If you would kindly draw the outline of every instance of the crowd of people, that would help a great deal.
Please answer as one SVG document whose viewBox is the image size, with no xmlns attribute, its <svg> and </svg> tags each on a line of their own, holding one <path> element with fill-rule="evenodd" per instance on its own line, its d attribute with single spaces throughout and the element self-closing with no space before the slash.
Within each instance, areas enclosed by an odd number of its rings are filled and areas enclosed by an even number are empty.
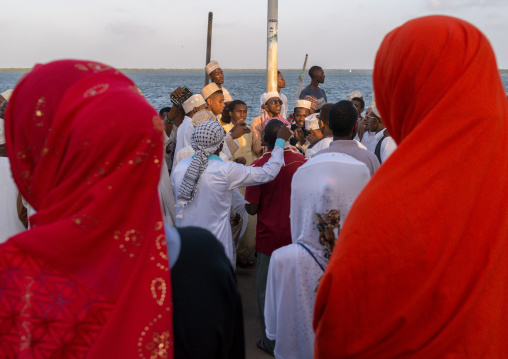
<svg viewBox="0 0 508 359">
<path fill-rule="evenodd" d="M 410 21 L 386 35 L 377 54 L 373 76 L 375 100 L 367 107 L 359 90 L 331 104 L 320 85 L 326 80 L 322 67 L 312 66 L 308 72 L 311 82 L 303 89 L 293 108 L 289 108 L 283 74 L 278 72 L 277 90 L 260 94 L 259 115 L 247 125 L 248 106 L 239 98 L 233 98 L 224 86 L 226 77 L 217 60 L 206 65 L 210 83 L 194 94 L 179 86 L 171 94 L 172 105 L 155 112 L 132 81 L 111 66 L 89 61 L 63 60 L 35 66 L 14 88 L 0 95 L 0 356 L 8 358 L 28 357 L 53 358 L 245 358 L 242 304 L 235 276 L 236 267 L 256 270 L 256 289 L 261 329 L 257 348 L 277 358 L 344 358 L 447 357 L 502 358 L 507 351 L 508 241 L 507 191 L 508 165 L 508 104 L 490 43 L 478 29 L 462 20 L 434 15 Z"/>
</svg>

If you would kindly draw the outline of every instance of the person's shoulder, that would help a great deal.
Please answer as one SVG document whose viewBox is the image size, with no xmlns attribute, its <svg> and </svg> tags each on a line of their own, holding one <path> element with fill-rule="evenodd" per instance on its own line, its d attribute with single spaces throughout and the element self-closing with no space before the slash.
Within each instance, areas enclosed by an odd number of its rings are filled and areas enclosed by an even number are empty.
<svg viewBox="0 0 508 359">
<path fill-rule="evenodd" d="M 270 155 L 265 153 L 259 158 L 253 161 L 251 165 L 253 167 L 261 167 L 268 161 L 271 156 Z"/>
<path fill-rule="evenodd" d="M 285 159 L 289 159 L 293 162 L 299 162 L 304 163 L 308 160 L 307 159 L 303 154 L 302 155 L 299 151 L 295 152 L 291 149 L 285 149 L 284 154 Z"/>
<path fill-rule="evenodd" d="M 274 251 L 271 256 L 271 260 L 277 263 L 279 263 L 290 266 L 298 263 L 293 260 L 298 254 L 298 247 L 301 247 L 297 244 L 293 243 L 279 248 Z"/>
</svg>

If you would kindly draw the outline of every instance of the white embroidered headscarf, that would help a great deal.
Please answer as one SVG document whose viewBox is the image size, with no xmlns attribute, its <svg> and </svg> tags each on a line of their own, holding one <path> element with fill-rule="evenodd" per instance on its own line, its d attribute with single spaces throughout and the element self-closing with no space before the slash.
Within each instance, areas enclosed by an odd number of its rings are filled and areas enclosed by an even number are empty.
<svg viewBox="0 0 508 359">
<path fill-rule="evenodd" d="M 196 193 L 198 181 L 201 175 L 208 165 L 208 156 L 216 152 L 224 140 L 224 130 L 218 121 L 206 121 L 197 126 L 191 136 L 191 148 L 195 151 L 195 155 L 192 160 L 185 174 L 177 196 L 177 207 L 179 211 L 177 218 L 183 218 L 183 208 L 187 206 L 193 199 Z"/>
<path fill-rule="evenodd" d="M 313 313 L 317 286 L 325 268 L 341 227 L 354 201 L 370 179 L 370 172 L 365 164 L 348 155 L 340 153 L 325 153 L 314 157 L 299 168 L 294 175 L 292 180 L 290 213 L 292 244 L 275 251 L 272 255 L 268 276 L 265 306 L 266 331 L 270 339 L 276 338 L 275 353 L 282 357 L 301 358 L 312 358 L 315 338 L 312 325 Z"/>
</svg>

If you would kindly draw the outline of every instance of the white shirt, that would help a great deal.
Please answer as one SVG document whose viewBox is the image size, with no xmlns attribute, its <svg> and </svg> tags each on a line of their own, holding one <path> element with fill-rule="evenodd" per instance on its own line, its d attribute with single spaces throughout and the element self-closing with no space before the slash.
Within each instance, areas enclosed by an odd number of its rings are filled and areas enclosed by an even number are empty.
<svg viewBox="0 0 508 359">
<path fill-rule="evenodd" d="M 397 147 L 396 143 L 395 142 L 391 136 L 389 136 L 385 138 L 381 144 L 380 155 L 381 159 L 381 163 L 385 162 L 386 159 L 394 152 Z M 374 151 L 378 143 L 384 135 L 384 130 L 382 130 L 375 135 L 375 141 L 372 141 L 375 143 L 374 147 Z"/>
<path fill-rule="evenodd" d="M 19 218 L 17 210 L 17 202 L 18 190 L 12 177 L 9 161 L 7 157 L 0 157 L 0 243 L 4 242 L 9 238 L 20 232 L 26 230 Z"/>
<path fill-rule="evenodd" d="M 333 142 L 333 137 L 326 137 L 328 138 L 324 138 L 317 143 L 312 147 L 307 149 L 305 152 L 305 156 L 309 159 L 313 157 L 316 153 L 324 149 L 329 147 L 331 142 Z"/>
<path fill-rule="evenodd" d="M 215 156 L 211 155 L 207 167 L 198 180 L 197 191 L 194 198 L 183 210 L 183 218 L 176 218 L 176 227 L 189 226 L 196 226 L 209 230 L 223 244 L 227 257 L 233 262 L 232 234 L 231 230 L 230 219 L 232 200 L 232 191 L 236 188 L 261 184 L 271 181 L 276 177 L 284 163 L 283 149 L 276 145 L 269 161 L 262 167 L 249 167 L 233 162 L 224 162 Z M 192 160 L 188 158 L 181 161 L 172 172 L 171 178 L 176 199 L 184 176 Z"/>
<path fill-rule="evenodd" d="M 175 153 L 176 153 L 181 149 L 191 144 L 190 143 L 191 136 L 194 130 L 194 127 L 192 123 L 192 119 L 190 117 L 186 116 L 178 128 L 177 133 L 177 137 L 175 149 Z"/>
<path fill-rule="evenodd" d="M 375 133 L 372 133 L 368 131 L 365 131 L 362 138 L 361 142 L 367 149 L 369 151 L 373 153 L 375 152 L 375 149 L 377 142 L 375 139 Z"/>
<path fill-rule="evenodd" d="M 279 92 L 279 96 L 283 103 L 281 106 L 281 113 L 280 111 L 281 116 L 285 119 L 287 118 L 287 111 L 288 103 L 287 96 L 285 95 L 281 92 Z M 261 109 L 261 108 L 264 104 L 262 100 L 263 96 L 263 94 L 260 98 L 260 115 L 264 110 Z"/>
</svg>

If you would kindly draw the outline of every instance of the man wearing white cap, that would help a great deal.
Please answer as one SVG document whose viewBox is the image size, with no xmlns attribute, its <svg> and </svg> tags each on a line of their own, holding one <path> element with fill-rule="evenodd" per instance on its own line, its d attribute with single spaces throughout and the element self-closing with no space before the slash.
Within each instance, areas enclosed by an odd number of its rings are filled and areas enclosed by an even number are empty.
<svg viewBox="0 0 508 359">
<path fill-rule="evenodd" d="M 283 118 L 287 118 L 287 109 L 288 101 L 286 95 L 284 95 L 281 91 L 282 88 L 285 88 L 285 85 L 286 81 L 280 71 L 278 71 L 277 82 L 277 91 L 282 102 L 281 111 L 280 113 Z M 263 99 L 263 94 L 260 98 L 260 114 L 265 110 L 262 108 L 264 104 Z"/>
<path fill-rule="evenodd" d="M 263 108 L 264 112 L 259 116 L 254 119 L 251 124 L 252 132 L 252 150 L 257 159 L 263 154 L 263 147 L 261 143 L 261 139 L 263 134 L 263 123 L 269 118 L 283 118 L 280 113 L 282 105 L 278 91 L 271 91 L 273 92 L 264 93 L 262 97 Z"/>
<path fill-rule="evenodd" d="M 216 117 L 221 114 L 225 106 L 224 101 L 224 95 L 222 89 L 216 84 L 212 82 L 204 87 L 201 91 L 202 96 L 206 102 L 209 111 L 213 113 Z"/>
<path fill-rule="evenodd" d="M 223 91 L 223 94 L 226 99 L 230 99 L 231 100 L 226 102 L 228 102 L 232 101 L 232 99 L 227 89 L 221 86 L 224 82 L 224 74 L 217 61 L 211 61 L 210 63 L 206 65 L 205 69 L 209 79 L 219 87 L 219 89 Z"/>
<path fill-rule="evenodd" d="M 26 229 L 18 217 L 17 205 L 18 193 L 17 188 L 12 178 L 9 161 L 5 148 L 4 115 L 7 103 L 12 93 L 12 90 L 7 90 L 0 95 L 0 181 L 0 243 L 4 242 L 10 237 Z"/>
<path fill-rule="evenodd" d="M 305 149 L 311 144 L 306 142 L 306 137 L 308 133 L 305 127 L 305 123 L 307 118 L 311 115 L 311 109 L 312 103 L 307 100 L 297 100 L 295 104 L 294 113 L 294 121 L 290 129 L 294 132 L 294 137 L 290 139 L 290 144 L 299 148 L 303 152 L 305 152 Z M 304 147 L 302 150 L 302 145 Z"/>
<path fill-rule="evenodd" d="M 190 145 L 190 140 L 194 127 L 192 124 L 192 118 L 195 113 L 200 110 L 206 108 L 206 104 L 203 96 L 199 94 L 195 94 L 185 101 L 182 106 L 186 115 L 180 126 L 178 127 L 177 134 L 177 138 L 176 142 L 175 153 L 176 153 L 181 149 L 189 145 Z"/>
<path fill-rule="evenodd" d="M 383 163 L 393 152 L 397 147 L 396 143 L 386 130 L 381 118 L 381 117 L 376 105 L 372 109 L 372 110 L 367 117 L 369 125 L 369 131 L 375 133 L 374 150 L 369 149 L 369 151 L 373 152 L 377 157 L 380 163 Z"/>
<path fill-rule="evenodd" d="M 329 147 L 333 140 L 333 134 L 329 126 L 329 114 L 331 107 L 332 109 L 333 104 L 325 104 L 322 108 L 317 119 L 317 126 L 318 130 L 315 130 L 316 124 L 309 121 L 309 124 L 306 123 L 306 129 L 311 132 L 307 139 L 311 143 L 305 152 L 305 156 L 309 159 L 316 155 L 320 151 Z"/>
</svg>

